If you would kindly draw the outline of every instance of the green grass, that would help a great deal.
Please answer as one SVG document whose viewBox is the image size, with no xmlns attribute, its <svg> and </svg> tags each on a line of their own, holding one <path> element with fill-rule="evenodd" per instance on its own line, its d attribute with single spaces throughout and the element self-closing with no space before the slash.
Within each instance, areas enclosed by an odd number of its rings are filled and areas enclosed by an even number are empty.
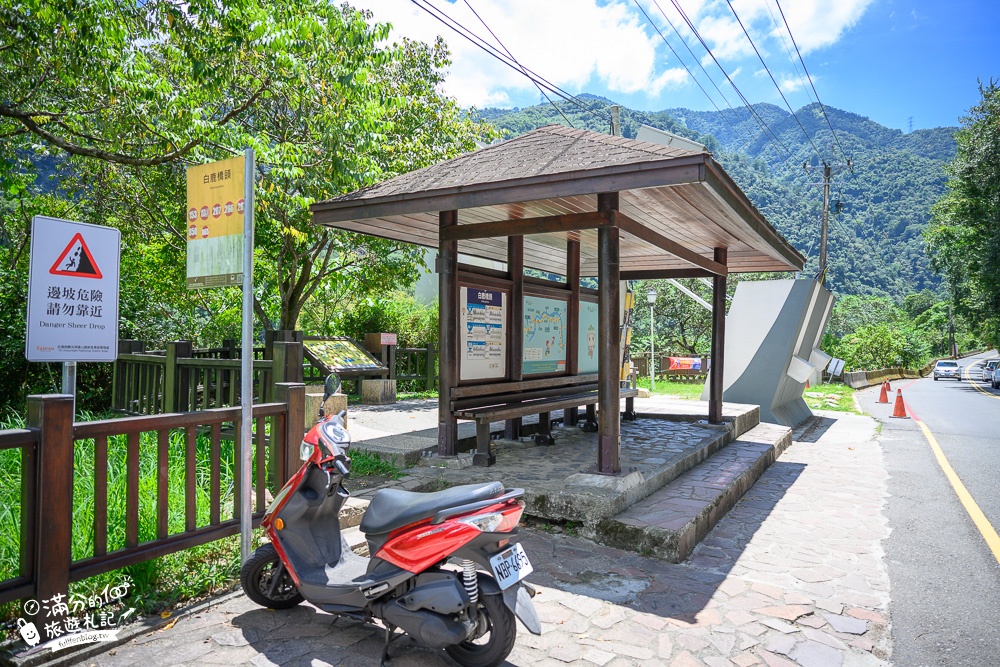
<svg viewBox="0 0 1000 667">
<path fill-rule="evenodd" d="M 853 398 L 855 390 L 844 384 L 822 384 L 805 390 L 803 397 L 807 405 L 813 409 L 848 412 L 854 414 L 860 414 L 857 409 Z"/>
<path fill-rule="evenodd" d="M 107 573 L 71 585 L 70 592 L 88 594 L 119 583 L 123 574 L 128 574 L 135 583 L 130 603 L 144 613 L 162 611 L 181 601 L 212 593 L 229 586 L 239 577 L 239 537 L 235 536 L 130 566 L 121 571 Z M 19 567 L 21 462 L 20 449 L 0 451 L 0 580 L 17 576 Z M 74 446 L 72 558 L 78 560 L 94 556 L 94 440 L 78 440 Z M 107 512 L 107 548 L 109 552 L 125 547 L 127 452 L 126 436 L 115 436 L 108 439 Z M 139 451 L 139 543 L 157 538 L 157 433 L 141 433 Z M 184 486 L 186 453 L 183 431 L 176 430 L 169 432 L 168 457 L 168 535 L 184 532 L 186 519 Z M 210 436 L 198 435 L 194 449 L 196 465 L 196 526 L 209 525 L 211 495 Z M 225 521 L 233 517 L 234 492 L 233 479 L 235 466 L 233 441 L 222 440 L 220 446 L 220 520 Z M 19 615 L 16 603 L 0 606 L 0 622 L 9 621 Z M 0 429 L 23 427 L 23 419 L 14 414 L 0 419 Z M 111 415 L 83 415 L 81 419 L 107 418 Z"/>
<path fill-rule="evenodd" d="M 692 382 L 685 382 L 669 381 L 660 379 L 656 381 L 655 388 L 651 393 L 654 395 L 661 395 L 674 397 L 689 400 L 700 400 L 704 386 L 704 381 Z M 650 379 L 647 377 L 637 378 L 637 386 L 646 389 L 650 389 Z"/>
<path fill-rule="evenodd" d="M 351 477 L 377 476 L 388 479 L 397 479 L 403 475 L 403 470 L 396 466 L 392 461 L 384 459 L 377 453 L 362 451 L 351 452 Z"/>
</svg>

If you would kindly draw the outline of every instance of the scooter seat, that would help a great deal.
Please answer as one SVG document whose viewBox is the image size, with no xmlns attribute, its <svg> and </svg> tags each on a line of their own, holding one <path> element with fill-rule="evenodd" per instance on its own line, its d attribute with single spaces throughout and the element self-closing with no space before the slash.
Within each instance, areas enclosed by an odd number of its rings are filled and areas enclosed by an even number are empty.
<svg viewBox="0 0 1000 667">
<path fill-rule="evenodd" d="M 499 481 L 479 484 L 462 485 L 436 492 L 411 492 L 394 489 L 384 489 L 377 492 L 372 499 L 361 521 L 360 530 L 367 535 L 386 533 L 423 519 L 429 518 L 441 510 L 461 505 L 490 499 L 501 496 L 505 488 Z"/>
</svg>

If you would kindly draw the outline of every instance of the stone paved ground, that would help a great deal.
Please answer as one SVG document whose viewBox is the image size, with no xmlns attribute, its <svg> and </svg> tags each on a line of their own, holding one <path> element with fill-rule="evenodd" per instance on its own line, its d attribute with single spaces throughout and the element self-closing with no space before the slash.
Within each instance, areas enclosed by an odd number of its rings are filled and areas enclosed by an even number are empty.
<svg viewBox="0 0 1000 667">
<path fill-rule="evenodd" d="M 884 665 L 889 652 L 888 579 L 880 543 L 890 532 L 883 511 L 886 500 L 886 475 L 879 444 L 874 439 L 874 421 L 865 417 L 839 415 L 814 422 L 695 550 L 688 562 L 675 565 L 603 546 L 570 535 L 525 530 L 522 540 L 537 572 L 530 578 L 541 587 L 536 602 L 544 632 L 536 638 L 521 628 L 509 665 L 550 667 L 701 666 L 827 667 Z M 152 632 L 84 663 L 103 667 L 196 665 L 377 666 L 382 643 L 376 629 L 331 617 L 305 605 L 285 613 L 259 609 L 239 595 L 196 615 L 183 617 L 171 628 Z M 408 643 L 396 647 L 395 667 L 454 665 L 443 653 L 425 650 Z"/>
</svg>

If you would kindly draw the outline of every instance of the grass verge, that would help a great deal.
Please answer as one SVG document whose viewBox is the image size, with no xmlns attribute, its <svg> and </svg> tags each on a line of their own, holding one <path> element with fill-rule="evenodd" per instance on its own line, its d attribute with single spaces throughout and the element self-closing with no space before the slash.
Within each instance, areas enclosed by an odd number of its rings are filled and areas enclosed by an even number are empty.
<svg viewBox="0 0 1000 667">
<path fill-rule="evenodd" d="M 838 411 L 854 414 L 862 414 L 857 411 L 853 397 L 855 390 L 844 384 L 823 384 L 807 389 L 804 393 L 803 398 L 810 409 Z"/>
<path fill-rule="evenodd" d="M 700 400 L 704 386 L 704 382 L 682 382 L 662 380 L 656 380 L 655 387 L 651 392 L 652 395 L 660 395 L 673 397 L 688 400 Z M 650 389 L 650 381 L 648 377 L 643 378 L 638 378 L 637 385 L 639 388 Z"/>
</svg>

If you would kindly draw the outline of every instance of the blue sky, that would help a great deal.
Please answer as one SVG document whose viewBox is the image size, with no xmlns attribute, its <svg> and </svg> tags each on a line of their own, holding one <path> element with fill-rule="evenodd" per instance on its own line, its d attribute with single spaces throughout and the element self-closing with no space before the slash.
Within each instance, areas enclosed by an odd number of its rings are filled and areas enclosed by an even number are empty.
<svg viewBox="0 0 1000 667">
<path fill-rule="evenodd" d="M 1000 40 L 996 36 L 1000 18 L 1000 2 L 993 0 L 730 0 L 733 10 L 726 0 L 676 0 L 737 87 L 751 101 L 786 105 L 736 20 L 738 15 L 793 110 L 813 101 L 811 88 L 799 68 L 779 10 L 784 13 L 822 103 L 869 117 L 885 125 L 906 131 L 912 116 L 914 129 L 953 125 L 978 98 L 977 78 L 1000 77 Z M 652 110 L 676 107 L 709 110 L 742 104 L 670 0 L 638 0 L 680 56 L 680 63 L 638 8 L 635 0 L 467 0 L 519 62 L 569 92 L 599 94 L 633 108 Z M 373 10 L 376 20 L 392 22 L 395 34 L 428 41 L 441 34 L 452 48 L 453 62 L 443 89 L 465 106 L 529 106 L 543 100 L 531 81 L 480 51 L 409 0 L 356 0 L 356 6 Z M 487 40 L 494 41 L 464 0 L 421 0 L 435 6 Z M 683 65 L 687 66 L 711 97 L 702 92 Z M 670 27 L 664 15 L 680 30 L 680 35 Z"/>
</svg>

